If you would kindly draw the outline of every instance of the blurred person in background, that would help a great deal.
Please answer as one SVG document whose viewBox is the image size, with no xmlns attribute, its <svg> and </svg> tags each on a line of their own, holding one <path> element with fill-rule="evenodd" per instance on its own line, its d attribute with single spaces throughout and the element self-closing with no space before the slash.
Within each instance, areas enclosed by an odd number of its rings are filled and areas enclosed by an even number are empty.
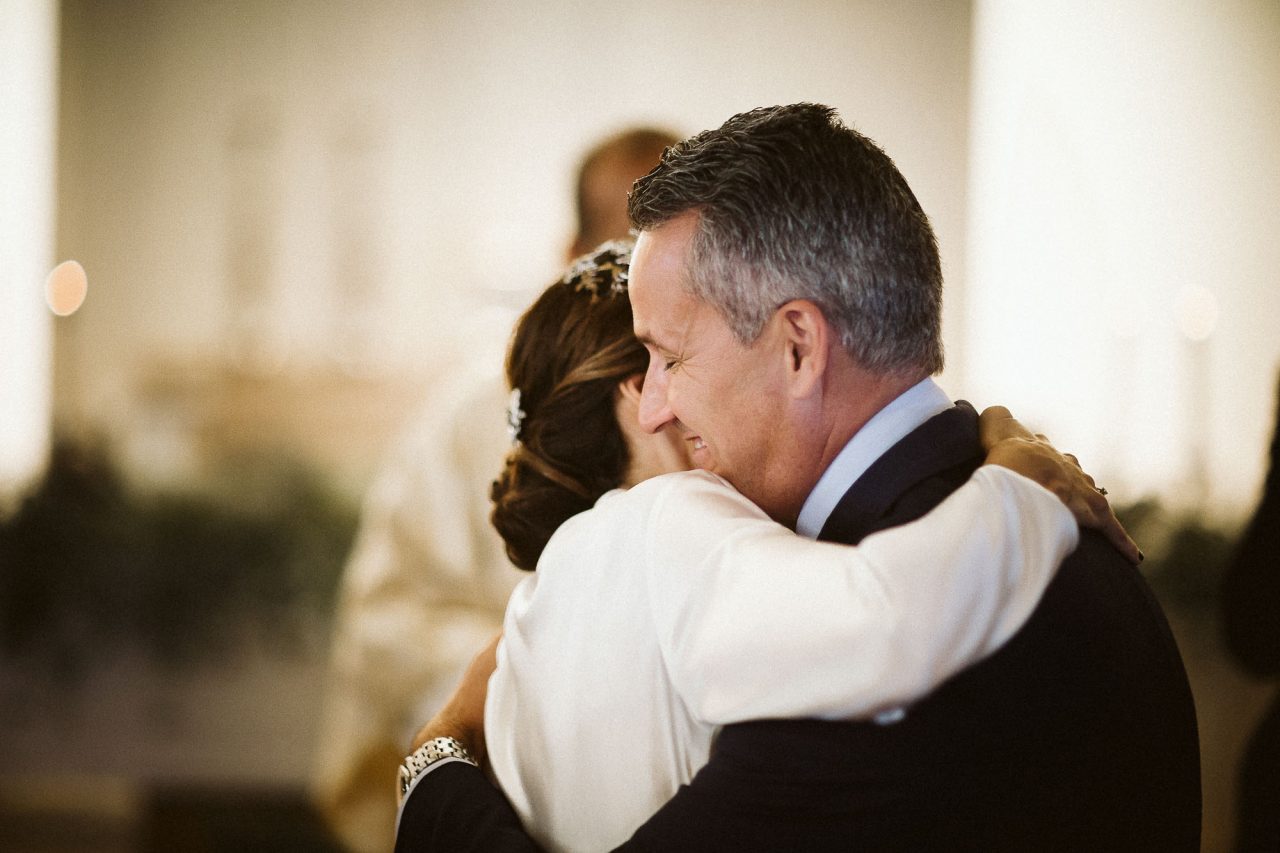
<svg viewBox="0 0 1280 853">
<path fill-rule="evenodd" d="M 489 490 L 511 444 L 501 417 L 508 400 L 497 359 L 465 358 L 450 366 L 445 380 L 427 392 L 425 405 L 411 423 L 368 492 L 355 544 L 340 585 L 326 692 L 311 786 L 314 798 L 332 829 L 350 848 L 361 853 L 390 850 L 394 840 L 396 771 L 415 729 L 443 700 L 474 654 L 499 629 L 507 600 L 520 575 L 505 557 L 502 541 L 489 524 Z M 658 128 L 638 127 L 619 132 L 591 148 L 579 167 L 575 190 L 577 229 L 565 255 L 567 260 L 606 240 L 625 237 L 630 229 L 625 205 L 632 182 L 654 168 L 663 150 L 678 138 Z"/>
<path fill-rule="evenodd" d="M 1269 466 L 1260 501 L 1242 537 L 1224 578 L 1224 625 L 1229 648 L 1250 673 L 1273 680 L 1280 676 L 1280 391 L 1278 387 L 1276 420 L 1270 447 Z M 1251 738 L 1240 767 L 1238 781 L 1236 850 L 1241 851 L 1280 851 L 1280 696 L 1276 698 Z"/>
</svg>

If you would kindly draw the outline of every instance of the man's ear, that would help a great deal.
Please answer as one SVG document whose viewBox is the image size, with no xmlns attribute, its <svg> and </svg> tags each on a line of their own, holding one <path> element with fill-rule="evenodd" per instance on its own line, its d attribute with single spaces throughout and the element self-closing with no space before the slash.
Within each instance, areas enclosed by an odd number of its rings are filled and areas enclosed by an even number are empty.
<svg viewBox="0 0 1280 853">
<path fill-rule="evenodd" d="M 828 366 L 829 348 L 833 340 L 833 331 L 819 307 L 811 301 L 800 299 L 785 303 L 777 311 L 775 316 L 781 324 L 780 330 L 785 349 L 786 367 L 786 379 L 790 396 L 797 398 L 807 397 L 820 388 Z"/>
</svg>

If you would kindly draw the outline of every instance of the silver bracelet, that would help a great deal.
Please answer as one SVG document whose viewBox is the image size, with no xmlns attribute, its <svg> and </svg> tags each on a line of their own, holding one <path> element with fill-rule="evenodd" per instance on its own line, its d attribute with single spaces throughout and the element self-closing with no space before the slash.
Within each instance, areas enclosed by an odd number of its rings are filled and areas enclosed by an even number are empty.
<svg viewBox="0 0 1280 853">
<path fill-rule="evenodd" d="M 477 767 L 478 763 L 461 741 L 453 737 L 438 737 L 424 743 L 404 759 L 399 769 L 398 799 L 403 800 L 413 782 L 431 765 L 448 758 L 458 759 Z"/>
</svg>

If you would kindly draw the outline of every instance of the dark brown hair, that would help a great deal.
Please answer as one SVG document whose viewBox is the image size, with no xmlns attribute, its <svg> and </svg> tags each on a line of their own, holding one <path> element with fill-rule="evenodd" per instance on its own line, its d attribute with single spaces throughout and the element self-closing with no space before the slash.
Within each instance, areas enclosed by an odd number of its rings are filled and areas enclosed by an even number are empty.
<svg viewBox="0 0 1280 853">
<path fill-rule="evenodd" d="M 630 243 L 609 243 L 574 264 L 565 278 L 549 287 L 518 320 L 507 357 L 506 374 L 510 387 L 520 390 L 519 407 L 523 412 L 516 443 L 490 493 L 493 501 L 491 521 L 505 543 L 509 559 L 521 569 L 533 570 L 550 536 L 568 518 L 591 507 L 602 494 L 621 485 L 631 459 L 615 414 L 616 387 L 626 378 L 645 371 L 648 354 L 634 337 L 626 281 Z"/>
</svg>

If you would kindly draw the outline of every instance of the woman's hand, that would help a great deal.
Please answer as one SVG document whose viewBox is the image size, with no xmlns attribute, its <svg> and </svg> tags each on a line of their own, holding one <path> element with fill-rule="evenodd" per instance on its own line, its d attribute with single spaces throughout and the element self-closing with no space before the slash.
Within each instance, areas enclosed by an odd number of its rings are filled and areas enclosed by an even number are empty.
<svg viewBox="0 0 1280 853">
<path fill-rule="evenodd" d="M 1143 554 L 1118 521 L 1107 499 L 1105 490 L 1097 487 L 1093 478 L 1082 470 L 1075 456 L 1058 452 L 1044 435 L 1032 434 L 1001 405 L 984 409 L 979 418 L 979 437 L 987 455 L 984 463 L 1001 465 L 1033 480 L 1057 495 L 1074 515 L 1081 526 L 1098 530 L 1125 556 L 1135 564 L 1142 561 Z"/>
<path fill-rule="evenodd" d="M 472 661 L 453 693 L 442 709 L 417 733 L 410 748 L 410 753 L 428 741 L 438 737 L 454 737 L 462 742 L 481 766 L 486 766 L 486 748 L 483 723 L 489 677 L 496 670 L 496 649 L 501 637 L 499 633 Z"/>
</svg>

